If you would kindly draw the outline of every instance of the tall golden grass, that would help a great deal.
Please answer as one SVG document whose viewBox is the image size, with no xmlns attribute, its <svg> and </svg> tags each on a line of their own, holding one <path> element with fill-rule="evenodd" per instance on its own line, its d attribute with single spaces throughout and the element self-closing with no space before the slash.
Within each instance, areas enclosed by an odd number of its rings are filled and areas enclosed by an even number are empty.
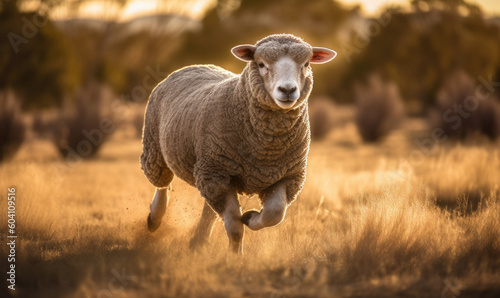
<svg viewBox="0 0 500 298">
<path fill-rule="evenodd" d="M 189 251 L 188 246 L 192 228 L 200 216 L 203 200 L 196 190 L 176 178 L 164 225 L 156 233 L 150 234 L 145 226 L 149 203 L 154 190 L 141 173 L 138 157 L 142 146 L 133 134 L 117 133 L 106 142 L 96 159 L 68 165 L 63 163 L 48 140 L 29 139 L 13 161 L 0 165 L 2 200 L 0 222 L 6 222 L 6 187 L 15 186 L 17 190 L 18 252 L 17 293 L 22 296 L 35 295 L 43 297 L 96 297 L 263 296 L 276 297 L 299 296 L 429 296 L 463 297 L 474 295 L 494 296 L 500 292 L 500 200 L 498 194 L 500 175 L 500 150 L 497 143 L 487 143 L 482 146 L 447 144 L 438 146 L 418 164 L 402 167 L 401 159 L 408 158 L 413 149 L 414 124 L 404 126 L 378 145 L 363 143 L 352 122 L 333 131 L 328 138 L 312 144 L 306 185 L 298 200 L 289 208 L 285 221 L 276 227 L 256 232 L 245 230 L 244 257 L 232 255 L 227 249 L 227 241 L 222 224 L 218 223 L 207 246 L 197 251 Z M 475 207 L 462 213 L 463 197 L 478 201 Z M 240 201 L 245 210 L 255 206 L 256 198 L 242 197 Z M 7 252 L 6 245 L 1 245 L 2 263 Z M 445 207 L 438 200 L 448 200 Z"/>
</svg>

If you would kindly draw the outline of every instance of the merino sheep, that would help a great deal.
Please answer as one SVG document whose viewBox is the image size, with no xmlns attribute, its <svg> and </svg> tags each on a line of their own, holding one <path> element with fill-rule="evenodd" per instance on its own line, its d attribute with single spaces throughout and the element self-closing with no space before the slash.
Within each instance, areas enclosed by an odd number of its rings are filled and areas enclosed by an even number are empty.
<svg viewBox="0 0 500 298">
<path fill-rule="evenodd" d="M 304 185 L 310 140 L 307 100 L 312 88 L 313 81 L 310 63 L 325 63 L 336 57 L 336 52 L 326 48 L 312 47 L 301 39 L 289 34 L 270 35 L 253 45 L 241 45 L 233 48 L 231 53 L 239 59 L 248 62 L 242 73 L 238 75 L 213 65 L 197 65 L 185 67 L 172 73 L 153 90 L 146 109 L 143 133 L 141 163 L 144 174 L 157 189 L 150 207 L 151 212 L 148 216 L 148 229 L 154 232 L 159 226 L 168 204 L 168 189 L 175 175 L 197 188 L 206 202 L 190 246 L 195 248 L 208 240 L 217 214 L 223 219 L 230 246 L 234 251 L 242 253 L 243 223 L 254 231 L 282 223 L 287 208 L 296 198 Z M 259 194 L 263 208 L 259 211 L 253 210 L 242 213 L 237 193 Z"/>
</svg>

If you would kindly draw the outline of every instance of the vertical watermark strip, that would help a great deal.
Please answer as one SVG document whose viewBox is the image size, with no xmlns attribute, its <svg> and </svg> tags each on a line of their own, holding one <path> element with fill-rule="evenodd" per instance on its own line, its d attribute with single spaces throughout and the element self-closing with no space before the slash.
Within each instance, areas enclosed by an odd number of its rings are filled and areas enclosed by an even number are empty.
<svg viewBox="0 0 500 298">
<path fill-rule="evenodd" d="M 7 211 L 7 219 L 8 228 L 7 241 L 7 245 L 9 248 L 9 253 L 7 257 L 8 265 L 7 277 L 8 285 L 8 289 L 15 290 L 16 280 L 16 244 L 17 236 L 15 231 L 16 225 L 16 188 L 12 187 L 8 189 L 8 198 L 7 202 L 8 206 Z"/>
</svg>

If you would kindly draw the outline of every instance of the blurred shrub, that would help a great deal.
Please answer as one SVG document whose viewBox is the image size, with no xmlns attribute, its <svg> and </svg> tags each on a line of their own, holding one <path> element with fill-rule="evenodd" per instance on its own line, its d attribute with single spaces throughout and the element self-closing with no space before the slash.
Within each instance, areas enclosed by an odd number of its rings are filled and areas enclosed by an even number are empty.
<svg viewBox="0 0 500 298">
<path fill-rule="evenodd" d="M 36 113 L 33 117 L 32 125 L 32 129 L 34 133 L 43 138 L 50 137 L 49 131 L 51 131 L 51 128 L 49 128 L 49 125 L 53 122 L 48 119 L 44 115 L 40 113 Z"/>
<path fill-rule="evenodd" d="M 464 139 L 476 135 L 484 135 L 493 140 L 497 139 L 500 134 L 500 105 L 497 99 L 492 97 L 487 99 L 480 100 L 475 96 L 477 84 L 472 78 L 463 71 L 459 71 L 454 73 L 447 78 L 444 84 L 437 94 L 437 104 L 435 109 L 431 110 L 429 118 L 430 124 L 432 128 L 438 128 L 442 129 L 447 137 L 458 139 Z"/>
<path fill-rule="evenodd" d="M 404 107 L 397 86 L 393 83 L 387 83 L 383 81 L 379 75 L 371 75 L 368 79 L 368 83 L 364 86 L 359 84 L 355 85 L 354 91 L 356 103 L 356 113 L 355 120 L 359 133 L 365 142 L 374 142 L 378 141 L 385 136 L 392 130 L 398 127 L 404 115 Z"/>
<path fill-rule="evenodd" d="M 1 125 L 0 134 L 0 162 L 4 161 L 14 156 L 14 155 L 19 149 L 25 138 L 26 127 L 21 118 L 20 111 L 20 106 L 19 102 L 12 91 L 2 91 L 0 94 L 0 127 Z"/>
<path fill-rule="evenodd" d="M 313 140 L 319 140 L 325 138 L 335 125 L 337 120 L 335 118 L 336 114 L 335 107 L 331 100 L 324 98 L 317 98 L 310 101 L 309 106 L 309 116 L 311 132 L 311 136 Z"/>
<path fill-rule="evenodd" d="M 115 130 L 116 126 L 112 118 L 112 114 L 109 110 L 113 96 L 112 91 L 108 88 L 94 83 L 83 88 L 77 95 L 76 101 L 73 106 L 61 109 L 60 114 L 53 122 L 44 126 L 49 130 L 55 145 L 62 156 L 68 158 L 72 156 L 75 158 L 79 157 L 84 159 L 94 157 Z"/>
</svg>

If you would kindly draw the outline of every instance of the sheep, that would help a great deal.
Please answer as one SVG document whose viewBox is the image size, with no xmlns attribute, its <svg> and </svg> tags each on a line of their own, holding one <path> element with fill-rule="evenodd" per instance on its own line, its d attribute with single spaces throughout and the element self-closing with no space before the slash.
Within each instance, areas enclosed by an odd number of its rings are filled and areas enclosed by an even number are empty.
<svg viewBox="0 0 500 298">
<path fill-rule="evenodd" d="M 149 231 L 154 232 L 160 225 L 168 204 L 170 185 L 175 175 L 198 189 L 205 202 L 201 217 L 190 243 L 190 248 L 196 248 L 207 242 L 218 214 L 222 219 L 229 241 L 229 247 L 236 253 L 243 253 L 244 224 L 253 231 L 277 225 L 283 221 L 287 207 L 296 199 L 304 184 L 310 141 L 310 133 L 307 102 L 313 83 L 311 63 L 325 63 L 335 58 L 336 52 L 326 48 L 311 46 L 300 38 L 287 34 L 276 34 L 262 39 L 254 45 L 240 45 L 231 49 L 232 54 L 247 64 L 240 76 L 214 65 L 195 65 L 182 68 L 172 73 L 155 87 L 151 94 L 146 108 L 142 144 L 141 166 L 146 177 L 156 188 L 147 221 Z M 238 200 L 238 194 L 259 194 L 262 210 L 249 210 L 243 214 Z"/>
</svg>

